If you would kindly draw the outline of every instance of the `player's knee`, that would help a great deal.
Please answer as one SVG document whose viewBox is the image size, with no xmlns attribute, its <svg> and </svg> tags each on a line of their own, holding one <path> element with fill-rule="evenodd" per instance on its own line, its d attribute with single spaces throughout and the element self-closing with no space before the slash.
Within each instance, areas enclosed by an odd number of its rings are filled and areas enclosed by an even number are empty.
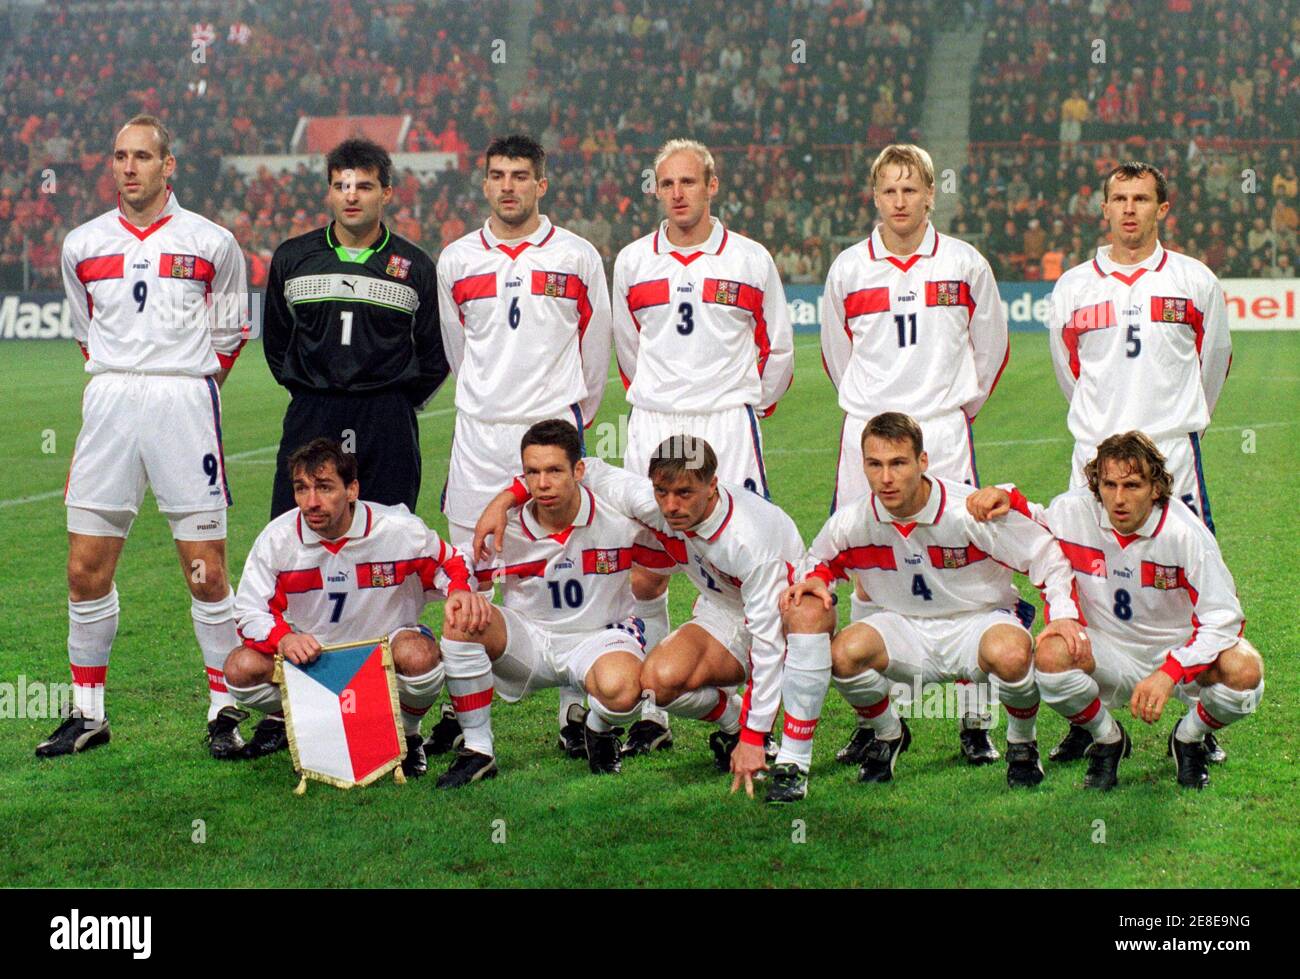
<svg viewBox="0 0 1300 979">
<path fill-rule="evenodd" d="M 70 554 L 67 567 L 67 576 L 69 592 L 73 601 L 87 601 L 107 595 L 112 586 L 113 573 L 112 569 L 78 555 Z"/>
<path fill-rule="evenodd" d="M 196 581 L 192 573 L 189 578 L 189 585 L 192 596 L 199 601 L 213 603 L 222 601 L 231 592 L 224 566 L 220 565 L 214 570 L 209 568 L 206 574 Z"/>
<path fill-rule="evenodd" d="M 1061 673 L 1076 667 L 1074 660 L 1065 641 L 1058 636 L 1039 637 L 1034 653 L 1033 658 L 1035 669 L 1041 673 Z"/>
<path fill-rule="evenodd" d="M 644 662 L 640 675 L 640 685 L 643 690 L 654 692 L 657 704 L 662 705 L 669 703 L 680 695 L 687 678 L 683 674 L 667 657 L 650 657 Z"/>
<path fill-rule="evenodd" d="M 429 637 L 421 633 L 403 632 L 394 638 L 391 646 L 395 668 L 398 673 L 408 676 L 420 676 L 435 668 L 440 658 L 436 643 Z"/>
<path fill-rule="evenodd" d="M 273 662 L 271 657 L 242 645 L 230 652 L 223 667 L 223 671 L 227 684 L 235 687 L 248 688 L 270 680 L 273 669 Z"/>
<path fill-rule="evenodd" d="M 1253 690 L 1263 681 L 1263 671 L 1262 658 L 1252 645 L 1243 639 L 1235 646 L 1220 655 L 1218 664 L 1222 677 L 1222 681 L 1230 688 L 1236 690 Z"/>
<path fill-rule="evenodd" d="M 637 705 L 642 695 L 641 679 L 637 672 L 620 670 L 606 673 L 597 678 L 597 690 L 596 695 L 600 702 L 612 711 L 623 713 L 629 712 Z"/>
<path fill-rule="evenodd" d="M 1003 681 L 1014 683 L 1024 678 L 1028 673 L 1033 661 L 1032 643 L 1026 635 L 1023 641 L 1000 639 L 993 641 L 986 657 L 993 673 Z"/>
<path fill-rule="evenodd" d="M 476 640 L 469 632 L 461 628 L 452 626 L 448 624 L 444 624 L 442 634 L 442 638 L 447 641 L 462 642 L 475 642 Z"/>
<path fill-rule="evenodd" d="M 794 633 L 814 634 L 819 633 L 831 633 L 835 624 L 834 610 L 827 610 L 817 599 L 805 598 L 802 602 L 789 608 L 783 615 L 783 624 L 787 635 Z"/>
</svg>

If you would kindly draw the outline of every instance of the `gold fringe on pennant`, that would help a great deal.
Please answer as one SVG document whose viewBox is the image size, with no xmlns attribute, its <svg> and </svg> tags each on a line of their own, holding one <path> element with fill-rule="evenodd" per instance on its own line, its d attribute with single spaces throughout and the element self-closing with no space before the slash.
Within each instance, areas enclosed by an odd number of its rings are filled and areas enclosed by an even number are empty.
<svg viewBox="0 0 1300 979">
<path fill-rule="evenodd" d="M 305 775 L 302 775 L 298 784 L 293 790 L 293 794 L 297 796 L 305 796 L 307 789 L 307 779 Z"/>
<path fill-rule="evenodd" d="M 407 780 L 400 765 L 393 769 L 394 773 L 394 783 L 401 785 L 406 785 Z"/>
</svg>

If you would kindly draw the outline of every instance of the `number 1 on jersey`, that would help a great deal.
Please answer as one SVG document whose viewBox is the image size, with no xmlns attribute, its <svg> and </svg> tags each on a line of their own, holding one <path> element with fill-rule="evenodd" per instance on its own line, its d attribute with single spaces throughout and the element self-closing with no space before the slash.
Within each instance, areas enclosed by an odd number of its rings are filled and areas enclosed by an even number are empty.
<svg viewBox="0 0 1300 979">
<path fill-rule="evenodd" d="M 353 316 L 353 311 L 343 311 L 341 314 L 342 324 L 341 345 L 350 345 L 351 343 Z"/>
<path fill-rule="evenodd" d="M 916 313 L 901 314 L 893 316 L 898 334 L 898 344 L 900 348 L 916 344 Z M 907 331 L 910 326 L 910 339 Z"/>
</svg>

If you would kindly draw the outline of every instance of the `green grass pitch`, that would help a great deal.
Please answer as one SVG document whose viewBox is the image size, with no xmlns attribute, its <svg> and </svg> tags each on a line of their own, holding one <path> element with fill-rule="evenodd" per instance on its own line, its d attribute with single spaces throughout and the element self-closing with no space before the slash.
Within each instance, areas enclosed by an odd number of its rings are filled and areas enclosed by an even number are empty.
<svg viewBox="0 0 1300 979">
<path fill-rule="evenodd" d="M 163 521 L 147 499 L 116 575 L 123 611 L 107 688 L 113 743 L 84 756 L 38 762 L 32 748 L 54 725 L 50 720 L 5 715 L 0 733 L 0 881 L 9 886 L 1039 886 L 1296 886 L 1300 868 L 1293 832 L 1298 758 L 1295 612 L 1300 585 L 1294 488 L 1300 481 L 1300 337 L 1293 333 L 1236 334 L 1234 368 L 1204 447 L 1217 527 L 1247 615 L 1247 632 L 1266 660 L 1267 691 L 1257 716 L 1225 733 L 1229 759 L 1202 794 L 1178 791 L 1163 744 L 1180 706 L 1152 729 L 1124 717 L 1137 742 L 1118 789 L 1104 796 L 1080 790 L 1081 766 L 1052 767 L 1038 791 L 1009 793 L 1002 766 L 969 770 L 958 761 L 955 720 L 919 720 L 893 785 L 864 787 L 832 757 L 852 729 L 852 712 L 832 691 L 818 733 L 809 799 L 797 807 L 773 808 L 727 793 L 728 781 L 713 772 L 705 724 L 676 720 L 674 750 L 628 763 L 620 778 L 596 778 L 555 751 L 555 693 L 495 709 L 501 777 L 455 794 L 435 793 L 431 779 L 344 793 L 316 783 L 300 798 L 287 754 L 238 765 L 211 761 L 203 742 L 206 689 L 175 552 Z M 64 512 L 60 492 L 80 422 L 81 358 L 71 343 L 13 342 L 0 346 L 0 541 L 0 683 L 67 682 Z M 1015 334 L 1011 364 L 976 427 L 978 462 L 984 481 L 1013 481 L 1042 502 L 1064 489 L 1071 448 L 1043 334 Z M 765 429 L 771 491 L 810 541 L 827 514 L 840 418 L 813 336 L 799 335 L 796 384 Z M 251 345 L 224 390 L 226 453 L 234 498 L 229 547 L 235 575 L 265 519 L 285 393 L 273 384 L 256 345 Z M 448 385 L 421 419 L 426 469 L 419 513 L 442 531 L 437 505 L 447 461 L 453 395 Z M 1063 733 L 1064 721 L 1044 709 L 1039 726 L 1043 751 Z M 683 620 L 693 591 L 679 578 L 672 587 L 673 621 Z M 614 421 L 625 403 L 615 380 L 598 422 Z"/>
</svg>

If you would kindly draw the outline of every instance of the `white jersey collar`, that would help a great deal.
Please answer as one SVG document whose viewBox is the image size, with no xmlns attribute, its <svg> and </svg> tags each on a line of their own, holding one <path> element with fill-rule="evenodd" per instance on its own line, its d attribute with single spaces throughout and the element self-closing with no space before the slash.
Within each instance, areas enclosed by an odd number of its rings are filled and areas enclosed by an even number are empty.
<svg viewBox="0 0 1300 979">
<path fill-rule="evenodd" d="M 693 528 L 687 531 L 687 536 L 702 538 L 709 543 L 715 542 L 728 524 L 734 511 L 735 503 L 731 492 L 719 485 L 718 491 L 719 498 L 711 514 Z"/>
<path fill-rule="evenodd" d="M 1111 259 L 1112 245 L 1098 247 L 1094 261 L 1094 266 L 1097 272 L 1104 277 L 1114 275 L 1128 282 L 1130 277 L 1135 280 L 1139 274 L 1139 269 L 1143 271 L 1158 271 L 1164 266 L 1168 254 L 1161 243 L 1157 240 L 1155 249 L 1152 254 L 1136 266 L 1120 266 Z"/>
<path fill-rule="evenodd" d="M 1114 528 L 1105 507 L 1099 502 L 1094 499 L 1098 523 L 1099 527 L 1104 531 L 1110 531 L 1115 534 L 1117 538 L 1129 537 L 1130 539 L 1136 537 L 1153 538 L 1161 531 L 1167 516 L 1170 502 L 1155 505 L 1142 525 L 1132 535 L 1124 535 Z"/>
<path fill-rule="evenodd" d="M 594 496 L 586 486 L 579 485 L 580 494 L 579 507 L 571 526 L 555 533 L 561 536 L 565 535 L 575 527 L 583 527 L 590 526 L 594 519 L 595 505 Z M 530 540 L 538 540 L 555 535 L 539 522 L 532 512 L 533 505 L 531 501 L 521 508 L 521 522 L 526 537 Z"/>
<path fill-rule="evenodd" d="M 117 199 L 117 214 L 120 225 L 142 241 L 169 221 L 181 209 L 170 185 L 166 186 L 165 199 L 163 207 L 150 225 L 143 229 L 129 220 L 122 208 L 120 192 Z"/>
<path fill-rule="evenodd" d="M 486 250 L 497 248 L 516 255 L 529 245 L 540 247 L 550 239 L 554 232 L 554 228 L 546 215 L 542 214 L 539 218 L 539 226 L 533 233 L 523 238 L 509 239 L 501 239 L 494 235 L 490 226 L 490 218 L 485 222 L 481 232 L 481 239 Z"/>
<path fill-rule="evenodd" d="M 652 240 L 653 251 L 657 254 L 675 253 L 679 255 L 688 256 L 692 253 L 703 253 L 713 255 L 719 255 L 725 247 L 729 234 L 722 222 L 716 216 L 710 216 L 711 232 L 705 242 L 694 246 L 675 246 L 669 241 L 667 233 L 668 223 L 666 219 L 662 221 Z"/>
<path fill-rule="evenodd" d="M 340 549 L 347 541 L 367 537 L 373 525 L 373 513 L 369 504 L 358 500 L 354 509 L 352 522 L 346 534 L 334 540 L 326 540 L 314 532 L 303 518 L 300 509 L 297 519 L 297 528 L 300 539 L 304 545 L 311 546 L 319 544 L 334 552 Z"/>
<path fill-rule="evenodd" d="M 884 243 L 880 225 L 876 226 L 866 241 L 868 253 L 873 260 L 880 261 L 888 260 L 906 270 L 919 258 L 933 257 L 937 253 L 938 235 L 931 222 L 927 221 L 925 233 L 915 252 L 906 257 L 896 256 L 889 252 Z"/>
</svg>

